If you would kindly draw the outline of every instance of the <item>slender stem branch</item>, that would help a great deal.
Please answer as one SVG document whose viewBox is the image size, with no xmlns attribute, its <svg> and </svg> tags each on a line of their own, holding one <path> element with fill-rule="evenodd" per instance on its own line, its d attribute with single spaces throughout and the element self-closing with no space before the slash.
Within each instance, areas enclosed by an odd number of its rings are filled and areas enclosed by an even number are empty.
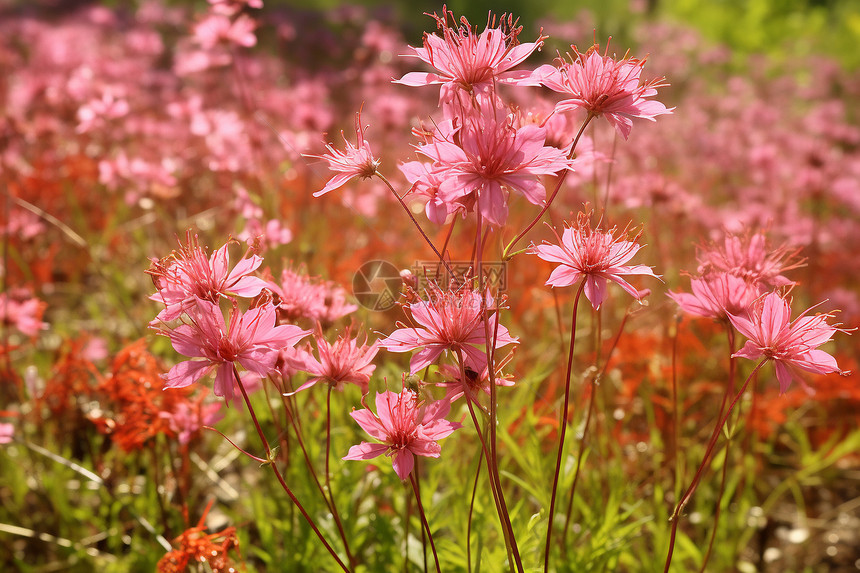
<svg viewBox="0 0 860 573">
<path fill-rule="evenodd" d="M 489 481 L 494 502 L 500 520 L 509 558 L 509 563 L 513 564 L 511 548 L 511 544 L 509 540 L 509 530 L 505 527 L 504 512 L 500 500 L 497 482 L 493 478 L 492 471 L 488 471 Z M 467 385 L 464 389 L 464 395 L 467 402 L 467 406 L 481 444 L 482 452 L 487 459 L 488 469 L 490 466 L 491 454 L 484 433 L 481 429 L 474 407 L 471 392 Z M 459 361 L 461 380 L 466 380 L 465 369 L 462 352 L 459 348 L 457 351 Z"/>
<path fill-rule="evenodd" d="M 417 504 L 421 520 L 430 542 L 431 550 L 433 555 L 437 573 L 441 573 L 441 570 L 434 542 L 432 534 L 424 512 L 416 479 L 412 472 L 410 475 L 410 479 Z"/>
<path fill-rule="evenodd" d="M 484 278 L 482 268 L 482 254 L 484 243 L 482 235 L 483 219 L 480 211 L 476 210 L 477 219 L 475 245 L 476 249 L 475 259 L 485 338 L 485 349 L 487 358 L 488 380 L 490 388 L 489 421 L 489 439 L 488 476 L 494 481 L 503 528 L 507 529 L 508 546 L 519 573 L 523 573 L 524 570 L 501 484 L 496 445 L 497 441 L 496 433 L 497 421 L 497 390 L 495 376 L 495 364 L 494 355 L 498 331 L 500 310 L 496 304 L 494 323 L 494 329 L 491 337 L 489 322 L 489 310 L 486 306 L 487 299 L 484 287 Z"/>
<path fill-rule="evenodd" d="M 450 266 L 434 245 L 413 215 L 409 208 L 385 176 L 378 172 L 374 174 L 380 178 L 393 194 L 401 205 L 420 234 L 433 251 L 439 260 L 445 267 L 449 274 L 449 276 L 453 276 L 453 272 Z"/>
<path fill-rule="evenodd" d="M 669 548 L 664 569 L 664 573 L 668 573 L 672 559 L 678 523 L 680 520 L 680 514 L 688 502 L 695 490 L 699 482 L 710 459 L 719 436 L 719 430 L 723 427 L 734 408 L 747 389 L 749 383 L 769 359 L 765 358 L 760 361 L 747 378 L 737 394 L 735 396 L 728 409 L 720 419 L 706 449 L 705 455 L 690 485 L 677 504 L 671 517 L 672 525 Z"/>
<path fill-rule="evenodd" d="M 594 408 L 595 398 L 597 391 L 596 383 L 592 380 L 592 384 L 587 413 L 582 436 L 580 440 L 574 477 L 569 496 L 568 502 L 568 506 L 565 519 L 565 524 L 562 535 L 562 543 L 567 538 L 569 526 L 573 509 L 573 502 L 575 495 L 583 459 L 586 439 Z"/>
<path fill-rule="evenodd" d="M 325 464 L 325 487 L 327 491 L 331 510 L 342 539 L 350 566 L 354 570 L 356 566 L 356 561 L 350 550 L 336 504 L 331 484 L 330 461 L 331 433 L 331 399 L 333 384 L 329 383 L 327 387 L 326 416 L 326 441 Z"/>
<path fill-rule="evenodd" d="M 556 499 L 561 467 L 561 462 L 569 412 L 570 386 L 575 345 L 576 328 L 578 304 L 586 282 L 582 280 L 575 296 L 572 313 L 569 348 L 565 384 L 563 408 L 560 416 L 559 429 L 559 442 L 552 488 L 551 501 L 548 516 L 548 526 L 544 557 L 544 572 L 549 571 L 549 562 L 554 516 Z"/>
<path fill-rule="evenodd" d="M 472 569 L 471 560 L 471 542 L 472 520 L 480 473 L 481 467 L 483 460 L 483 456 L 479 455 L 478 457 L 478 461 L 469 508 L 467 526 L 467 534 L 466 538 L 467 542 L 467 569 L 468 573 L 471 573 Z"/>
<path fill-rule="evenodd" d="M 726 439 L 724 458 L 719 491 L 716 504 L 713 525 L 707 550 L 700 569 L 700 573 L 704 573 L 710 558 L 717 533 L 721 512 L 722 499 L 724 494 L 727 475 L 727 470 L 731 440 L 731 434 Z M 723 404 L 725 404 L 725 396 L 734 392 L 734 385 L 736 358 L 732 357 L 735 351 L 734 330 L 732 326 L 727 323 L 726 325 L 729 351 L 729 383 L 724 397 Z"/>
<path fill-rule="evenodd" d="M 347 536 L 339 513 L 334 503 L 333 497 L 329 498 L 314 468 L 304 443 L 299 425 L 297 423 L 297 418 L 289 404 L 295 397 L 290 398 L 281 394 L 282 401 L 285 411 L 296 434 L 297 441 L 302 452 L 307 467 L 316 486 L 332 514 L 339 534 L 344 544 L 348 559 L 353 570 L 356 568 L 356 560 L 349 547 Z M 328 487 L 329 495 L 332 488 Z"/>
<path fill-rule="evenodd" d="M 566 542 L 573 509 L 573 504 L 578 476 L 581 468 L 585 437 L 588 429 L 594 400 L 594 393 L 598 390 L 592 386 L 592 394 L 583 435 L 583 440 L 580 445 L 575 475 L 568 502 L 562 539 L 563 551 L 568 547 Z M 628 309 L 622 320 L 617 333 L 606 355 L 606 357 L 600 370 L 593 378 L 595 382 L 601 380 L 604 375 L 623 332 L 630 313 Z"/>
<path fill-rule="evenodd" d="M 233 371 L 235 379 L 239 387 L 246 405 L 251 416 L 252 420 L 266 452 L 266 458 L 276 477 L 282 488 L 300 512 L 313 531 L 337 563 L 345 572 L 350 573 L 349 569 L 341 560 L 320 531 L 311 517 L 289 487 L 285 481 L 273 458 L 272 453 L 267 440 L 258 421 L 252 405 L 242 382 L 235 364 L 233 364 Z"/>
<path fill-rule="evenodd" d="M 570 170 L 566 169 L 560 176 L 551 195 L 538 215 L 527 225 L 525 229 L 516 236 L 505 248 L 503 252 L 503 260 L 508 260 L 512 250 L 517 243 L 539 222 L 550 207 L 558 194 Z M 573 157 L 578 143 L 588 124 L 597 116 L 590 112 L 574 139 L 572 145 L 571 150 L 568 156 L 569 159 Z"/>
</svg>

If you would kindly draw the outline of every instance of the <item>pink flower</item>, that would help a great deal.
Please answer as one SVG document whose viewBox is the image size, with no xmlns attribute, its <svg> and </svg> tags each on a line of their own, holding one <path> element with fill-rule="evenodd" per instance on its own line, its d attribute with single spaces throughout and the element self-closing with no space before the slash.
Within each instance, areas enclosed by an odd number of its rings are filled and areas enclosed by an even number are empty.
<svg viewBox="0 0 860 573">
<path fill-rule="evenodd" d="M 674 300 L 684 312 L 698 316 L 716 319 L 727 319 L 727 313 L 738 315 L 744 313 L 749 306 L 759 295 L 759 289 L 757 285 L 737 276 L 723 272 L 719 272 L 696 278 L 691 278 L 691 285 L 692 293 L 679 293 L 669 292 L 668 296 Z"/>
<path fill-rule="evenodd" d="M 526 125 L 517 129 L 512 115 L 497 118 L 493 110 L 471 114 L 465 121 L 465 125 L 456 133 L 437 133 L 433 142 L 417 147 L 418 151 L 435 162 L 434 172 L 440 182 L 437 196 L 448 205 L 459 203 L 469 210 L 475 204 L 485 219 L 498 227 L 504 224 L 508 211 L 505 189 L 521 192 L 531 204 L 540 205 L 545 199 L 545 190 L 539 175 L 551 175 L 573 167 L 573 161 L 566 157 L 566 151 L 545 145 L 545 130 L 537 125 Z"/>
<path fill-rule="evenodd" d="M 210 372 L 216 370 L 214 389 L 215 394 L 229 400 L 233 395 L 235 363 L 260 376 L 265 376 L 275 369 L 279 350 L 288 346 L 293 346 L 311 332 L 292 325 L 276 325 L 276 309 L 271 303 L 241 313 L 234 304 L 228 329 L 225 323 L 224 316 L 218 305 L 197 298 L 195 306 L 188 309 L 191 324 L 183 324 L 166 332 L 175 350 L 185 356 L 204 359 L 179 362 L 165 376 L 165 388 L 186 387 Z"/>
<path fill-rule="evenodd" d="M 522 62 L 541 47 L 546 36 L 540 34 L 534 43 L 519 43 L 517 37 L 522 30 L 510 15 L 507 20 L 502 16 L 498 26 L 488 26 L 479 36 L 465 18 L 461 18 L 461 25 L 453 28 L 448 25 L 448 19 L 456 23 L 453 12 L 443 10 L 443 16 L 433 15 L 441 36 L 424 33 L 423 48 L 412 48 L 414 55 L 434 68 L 436 73 L 410 72 L 395 82 L 410 86 L 442 84 L 441 100 L 448 104 L 460 89 L 472 94 L 481 94 L 494 87 L 494 83 L 517 83 L 530 76 L 528 71 L 508 71 Z"/>
<path fill-rule="evenodd" d="M 360 123 L 360 117 L 357 113 L 356 120 L 356 137 L 357 141 L 355 147 L 347 140 L 341 131 L 345 144 L 345 151 L 336 150 L 331 143 L 326 145 L 328 153 L 320 156 L 314 155 L 305 155 L 309 157 L 313 157 L 326 160 L 329 164 L 329 169 L 338 173 L 328 181 L 323 189 L 314 193 L 313 197 L 319 197 L 342 186 L 355 177 L 362 179 L 369 179 L 376 174 L 380 161 L 374 158 L 369 144 L 364 138 L 364 129 Z"/>
<path fill-rule="evenodd" d="M 750 340 L 733 356 L 755 360 L 761 357 L 773 361 L 781 393 L 786 392 L 792 380 L 796 377 L 805 385 L 797 374 L 798 370 L 822 374 L 836 372 L 845 375 L 839 368 L 833 356 L 816 348 L 830 340 L 837 331 L 846 332 L 825 322 L 834 315 L 828 313 L 806 316 L 810 309 L 801 314 L 796 320 L 790 322 L 790 301 L 774 291 L 753 303 L 748 317 L 729 314 L 728 318 L 738 331 Z"/>
<path fill-rule="evenodd" d="M 477 401 L 478 392 L 482 391 L 488 395 L 492 392 L 489 383 L 489 370 L 486 365 L 479 371 L 467 358 L 461 372 L 460 365 L 444 364 L 439 367 L 439 372 L 445 380 L 436 385 L 447 388 L 445 399 L 453 402 L 467 394 L 478 407 L 483 408 Z M 497 364 L 494 379 L 497 387 L 509 387 L 515 384 L 510 375 L 506 375 L 501 371 L 513 358 L 514 352 L 512 351 Z M 465 381 L 462 377 L 465 372 Z"/>
<path fill-rule="evenodd" d="M 444 224 L 449 214 L 463 208 L 461 205 L 446 203 L 439 194 L 439 189 L 443 181 L 443 177 L 427 163 L 416 161 L 411 161 L 402 164 L 398 167 L 412 186 L 410 193 L 426 198 L 425 213 L 428 219 L 435 224 Z"/>
<path fill-rule="evenodd" d="M 575 57 L 568 54 L 570 62 L 562 60 L 559 69 L 551 65 L 540 66 L 532 73 L 531 80 L 570 97 L 556 104 L 555 111 L 559 112 L 581 108 L 596 116 L 604 116 L 626 140 L 629 136 L 633 118 L 655 120 L 655 116 L 672 113 L 674 108 L 668 109 L 661 102 L 645 99 L 656 95 L 658 88 L 668 86 L 662 78 L 640 84 L 640 76 L 646 61 L 626 57 L 618 62 L 605 54 L 600 56 L 599 47 L 596 43 L 584 55 L 573 46 Z"/>
<path fill-rule="evenodd" d="M 379 346 L 378 340 L 368 346 L 365 341 L 360 343 L 357 336 L 354 340 L 350 336 L 350 328 L 347 328 L 337 339 L 334 343 L 330 344 L 319 334 L 315 336 L 318 350 L 319 360 L 309 356 L 306 365 L 306 370 L 314 376 L 296 391 L 301 391 L 314 385 L 320 381 L 326 381 L 334 385 L 336 389 L 342 390 L 345 383 L 352 383 L 361 387 L 363 395 L 367 393 L 369 380 L 376 366 L 371 363 L 378 352 Z"/>
<path fill-rule="evenodd" d="M 12 298 L 6 293 L 0 293 L 0 320 L 5 324 L 13 326 L 25 336 L 34 337 L 47 326 L 41 319 L 47 304 L 34 297 L 17 300 Z"/>
<path fill-rule="evenodd" d="M 437 287 L 429 292 L 429 300 L 410 304 L 411 317 L 421 327 L 406 327 L 396 330 L 379 344 L 391 352 L 406 352 L 420 350 L 411 358 L 410 367 L 412 375 L 431 364 L 445 351 L 462 352 L 465 359 L 479 369 L 486 367 L 487 362 L 486 351 L 482 348 L 486 343 L 485 321 L 483 317 L 485 311 L 482 307 L 482 297 L 474 291 L 464 288 L 456 292 L 444 292 Z M 517 342 L 501 324 L 496 331 L 497 314 L 493 313 L 488 322 L 489 333 L 497 332 L 495 347 L 499 348 Z M 494 302 L 488 292 L 485 301 L 485 309 L 493 309 Z"/>
<path fill-rule="evenodd" d="M 6 444 L 11 442 L 13 438 L 15 431 L 15 426 L 10 423 L 0 423 L 0 444 Z"/>
<path fill-rule="evenodd" d="M 184 445 L 189 443 L 194 435 L 204 426 L 211 426 L 221 420 L 225 415 L 220 411 L 222 404 L 218 402 L 208 404 L 181 402 L 176 404 L 172 412 L 161 412 L 159 416 L 168 420 L 169 426 L 178 436 L 179 443 Z"/>
<path fill-rule="evenodd" d="M 280 316 L 289 321 L 293 321 L 304 318 L 325 324 L 329 324 L 349 314 L 357 309 L 356 305 L 348 303 L 346 291 L 335 283 L 308 276 L 303 270 L 297 271 L 286 267 L 282 272 L 279 283 L 267 283 L 269 289 L 278 296 L 278 311 Z"/>
<path fill-rule="evenodd" d="M 585 280 L 584 292 L 594 309 L 598 309 L 607 296 L 607 279 L 614 282 L 639 301 L 647 291 L 639 291 L 621 277 L 628 275 L 645 275 L 660 279 L 647 265 L 625 265 L 642 247 L 636 243 L 638 236 L 632 241 L 627 241 L 620 237 L 614 237 L 615 228 L 607 232 L 591 229 L 588 215 L 580 212 L 576 226 L 566 227 L 561 238 L 558 245 L 545 242 L 538 246 L 532 245 L 530 252 L 547 261 L 561 264 L 553 270 L 546 284 L 555 287 L 569 286 Z"/>
<path fill-rule="evenodd" d="M 371 459 L 383 454 L 393 457 L 392 463 L 395 471 L 401 480 L 406 480 L 414 466 L 414 455 L 439 458 L 441 449 L 438 440 L 446 437 L 462 426 L 458 423 L 448 421 L 444 419 L 450 410 L 450 402 L 443 400 L 422 404 L 417 393 L 405 388 L 399 394 L 389 391 L 377 393 L 375 400 L 377 414 L 366 408 L 349 413 L 369 435 L 382 443 L 363 442 L 358 445 L 352 446 L 344 460 L 358 460 Z"/>
<path fill-rule="evenodd" d="M 778 287 L 787 286 L 795 283 L 782 275 L 785 271 L 800 267 L 804 261 L 798 258 L 799 249 L 793 249 L 785 245 L 775 248 L 769 246 L 766 236 L 760 232 L 749 235 L 727 235 L 722 245 L 712 244 L 699 255 L 700 266 L 698 271 L 703 274 L 714 270 L 733 274 L 753 283 Z"/>
<path fill-rule="evenodd" d="M 220 14 L 210 14 L 194 25 L 194 40 L 204 49 L 212 49 L 220 43 L 233 44 L 246 47 L 252 47 L 258 42 L 254 32 L 256 25 L 255 21 L 246 15 L 241 15 L 233 21 L 227 16 Z"/>
<path fill-rule="evenodd" d="M 160 260 L 153 259 L 151 268 L 147 271 L 152 277 L 158 291 L 149 298 L 164 303 L 165 307 L 156 317 L 156 321 L 168 321 L 176 319 L 185 311 L 196 304 L 196 298 L 216 303 L 221 296 L 255 297 L 269 284 L 261 279 L 249 275 L 262 264 L 262 258 L 255 255 L 241 259 L 231 272 L 229 269 L 229 260 L 228 243 L 223 246 L 208 257 L 204 248 L 200 247 L 197 236 L 187 231 L 187 245 L 180 245 L 182 250 Z"/>
</svg>

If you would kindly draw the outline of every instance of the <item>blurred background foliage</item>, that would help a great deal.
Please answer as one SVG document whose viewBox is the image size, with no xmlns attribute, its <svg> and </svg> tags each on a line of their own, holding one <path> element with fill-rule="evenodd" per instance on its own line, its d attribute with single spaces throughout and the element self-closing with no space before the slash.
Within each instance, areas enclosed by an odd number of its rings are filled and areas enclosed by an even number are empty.
<svg viewBox="0 0 860 573">
<path fill-rule="evenodd" d="M 549 18 L 566 21 L 585 10 L 593 15 L 598 40 L 610 34 L 627 46 L 630 32 L 641 18 L 663 18 L 693 26 L 708 40 L 725 44 L 732 49 L 741 64 L 751 54 L 763 53 L 776 58 L 795 58 L 818 54 L 830 56 L 849 69 L 860 69 L 860 50 L 855 49 L 860 42 L 860 3 L 856 0 L 708 0 L 599 0 L 579 1 L 563 0 L 452 0 L 446 4 L 457 15 L 464 15 L 474 24 L 483 25 L 489 12 L 514 14 L 529 28 Z M 432 12 L 441 10 L 441 3 L 432 1 L 350 0 L 348 5 L 363 5 L 374 10 L 391 11 L 398 21 L 403 22 L 410 42 L 417 42 L 427 23 L 421 12 Z M 311 5 L 307 0 L 266 0 L 269 6 L 284 5 L 304 9 Z M 319 9 L 332 9 L 346 3 L 342 0 L 315 0 L 312 5 Z"/>
</svg>

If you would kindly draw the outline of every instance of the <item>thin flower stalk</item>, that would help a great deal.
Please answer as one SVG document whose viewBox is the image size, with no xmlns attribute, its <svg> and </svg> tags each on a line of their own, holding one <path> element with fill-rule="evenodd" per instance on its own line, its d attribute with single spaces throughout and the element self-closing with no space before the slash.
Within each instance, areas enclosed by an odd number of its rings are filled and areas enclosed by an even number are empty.
<svg viewBox="0 0 860 573">
<path fill-rule="evenodd" d="M 233 372 L 235 380 L 241 392 L 244 401 L 249 412 L 258 435 L 264 447 L 266 454 L 266 465 L 270 466 L 282 488 L 300 512 L 315 534 L 327 550 L 344 572 L 350 573 L 350 569 L 346 566 L 328 542 L 311 517 L 287 484 L 277 466 L 274 456 L 263 431 L 258 421 L 252 405 L 243 384 L 237 368 L 233 365 Z"/>
<path fill-rule="evenodd" d="M 495 349 L 499 346 L 504 346 L 510 338 L 507 329 L 499 326 L 499 304 L 495 310 L 492 337 L 490 331 L 490 310 L 487 306 L 489 297 L 481 297 L 482 320 L 485 340 L 485 350 L 488 369 L 490 392 L 489 417 L 489 440 L 490 450 L 488 460 L 488 471 L 490 478 L 495 484 L 499 514 L 503 525 L 503 529 L 507 529 L 507 547 L 509 554 L 509 563 L 511 555 L 520 573 L 524 571 L 508 509 L 501 484 L 497 452 L 497 437 L 496 433 L 497 419 L 497 393 L 495 355 Z M 476 211 L 477 217 L 475 240 L 475 266 L 477 274 L 479 292 L 484 293 L 484 276 L 482 266 L 482 256 L 484 244 L 482 237 L 483 218 L 480 211 Z"/>
<path fill-rule="evenodd" d="M 502 255 L 502 260 L 507 261 L 515 255 L 514 248 L 519 241 L 538 223 L 549 209 L 559 192 L 570 170 L 564 170 L 559 177 L 551 195 L 535 218 L 518 234 L 512 239 L 504 249 Z M 573 159 L 578 144 L 587 126 L 596 116 L 593 114 L 589 113 L 577 133 L 572 143 L 570 151 L 568 155 L 568 159 Z"/>
<path fill-rule="evenodd" d="M 419 513 L 423 527 L 427 534 L 431 548 L 437 573 L 441 573 L 440 565 L 434 541 L 423 507 L 415 473 L 410 473 L 409 477 L 415 497 Z"/>
<path fill-rule="evenodd" d="M 670 536 L 670 544 L 664 569 L 664 573 L 668 573 L 672 559 L 677 531 L 681 513 L 688 503 L 698 484 L 710 459 L 719 437 L 719 430 L 723 428 L 734 408 L 745 392 L 750 382 L 769 359 L 765 358 L 759 362 L 747 378 L 734 398 L 725 414 L 720 418 L 717 424 L 717 430 L 712 435 L 707 446 L 703 460 L 696 472 L 691 483 L 678 502 L 670 518 L 672 525 Z"/>
<path fill-rule="evenodd" d="M 573 506 L 578 480 L 582 466 L 585 448 L 585 441 L 588 431 L 593 410 L 595 396 L 597 389 L 597 385 L 604 375 L 610 360 L 624 331 L 625 326 L 630 314 L 629 310 L 625 314 L 620 325 L 617 333 L 608 351 L 602 367 L 599 372 L 597 372 L 592 380 L 592 388 L 587 415 L 580 444 L 574 477 L 569 496 L 567 508 L 565 514 L 565 524 L 562 536 L 562 547 L 566 549 L 569 526 L 572 516 Z M 600 327 L 596 330 L 600 333 Z"/>
<path fill-rule="evenodd" d="M 574 299 L 571 322 L 570 339 L 565 380 L 564 401 L 559 420 L 559 442 L 554 473 L 550 505 L 548 513 L 548 523 L 544 554 L 544 571 L 549 571 L 550 554 L 556 499 L 561 467 L 562 455 L 569 413 L 570 387 L 575 344 L 578 304 L 585 287 L 585 281 L 581 281 Z"/>
</svg>

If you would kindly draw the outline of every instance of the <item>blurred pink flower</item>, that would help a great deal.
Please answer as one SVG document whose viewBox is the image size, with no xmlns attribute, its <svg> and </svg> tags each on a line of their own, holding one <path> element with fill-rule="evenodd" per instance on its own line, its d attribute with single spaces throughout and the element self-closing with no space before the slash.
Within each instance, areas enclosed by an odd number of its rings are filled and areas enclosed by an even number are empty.
<svg viewBox="0 0 860 573">
<path fill-rule="evenodd" d="M 212 49 L 220 43 L 233 44 L 246 47 L 253 47 L 257 41 L 254 31 L 256 27 L 255 21 L 247 15 L 241 15 L 233 21 L 227 16 L 220 14 L 209 14 L 194 25 L 193 33 L 195 41 L 204 49 Z"/>
<path fill-rule="evenodd" d="M 211 426 L 219 421 L 224 417 L 224 413 L 220 411 L 222 405 L 220 401 L 207 404 L 188 402 L 181 402 L 176 404 L 172 412 L 161 412 L 159 416 L 168 420 L 171 430 L 177 433 L 180 444 L 188 444 L 194 435 L 204 426 Z"/>
<path fill-rule="evenodd" d="M 349 326 L 331 345 L 319 333 L 315 336 L 319 359 L 309 356 L 306 365 L 306 369 L 313 377 L 300 387 L 297 391 L 306 389 L 321 381 L 326 381 L 337 389 L 342 390 L 345 383 L 353 383 L 361 388 L 363 394 L 367 394 L 370 377 L 376 367 L 372 362 L 379 349 L 378 340 L 367 346 L 366 339 L 360 343 L 358 338 L 351 338 L 351 330 Z"/>
<path fill-rule="evenodd" d="M 540 84 L 570 97 L 556 104 L 555 111 L 559 112 L 581 108 L 596 116 L 604 116 L 626 140 L 631 132 L 633 118 L 654 120 L 655 116 L 672 113 L 674 108 L 668 109 L 658 101 L 646 99 L 657 94 L 657 88 L 668 86 L 662 78 L 640 84 L 640 76 L 646 61 L 626 57 L 619 61 L 599 52 L 599 46 L 595 44 L 583 55 L 572 45 L 575 56 L 568 54 L 570 61 L 560 60 L 560 67 L 545 65 L 538 67 L 532 74 L 530 83 Z"/>
<path fill-rule="evenodd" d="M 307 156 L 326 160 L 329 164 L 329 170 L 339 173 L 328 181 L 323 189 L 314 193 L 313 197 L 319 197 L 342 186 L 353 178 L 368 179 L 376 174 L 380 161 L 374 158 L 369 144 L 364 138 L 364 129 L 360 123 L 360 117 L 357 113 L 355 126 L 357 142 L 354 147 L 341 131 L 345 144 L 345 151 L 336 150 L 331 143 L 326 145 L 328 153 L 321 155 L 305 155 Z"/>
<path fill-rule="evenodd" d="M 335 283 L 308 276 L 303 270 L 297 270 L 287 267 L 282 271 L 279 283 L 271 282 L 267 283 L 270 290 L 277 295 L 279 304 L 278 309 L 279 315 L 290 321 L 305 318 L 315 322 L 319 321 L 325 325 L 334 322 L 359 308 L 352 304 L 348 303 L 346 291 Z"/>
<path fill-rule="evenodd" d="M 249 276 L 262 264 L 262 259 L 256 255 L 242 258 L 233 269 L 229 270 L 229 241 L 207 258 L 205 247 L 201 247 L 197 236 L 188 231 L 186 235 L 186 245 L 180 245 L 181 249 L 160 260 L 152 259 L 152 264 L 147 273 L 152 276 L 157 292 L 150 296 L 151 300 L 162 302 L 165 306 L 153 322 L 174 320 L 195 304 L 197 299 L 217 303 L 221 296 L 253 297 L 259 295 L 263 288 L 268 286 L 267 282 L 257 277 Z"/>
<path fill-rule="evenodd" d="M 798 257 L 800 249 L 784 245 L 777 248 L 770 247 L 764 233 L 757 232 L 751 235 L 749 233 L 742 235 L 728 234 L 722 245 L 714 243 L 703 249 L 699 254 L 699 272 L 704 274 L 713 270 L 733 274 L 756 284 L 780 287 L 795 284 L 781 273 L 803 266 L 804 260 Z"/>
<path fill-rule="evenodd" d="M 234 302 L 229 329 L 225 324 L 224 316 L 219 306 L 207 300 L 196 299 L 196 304 L 187 311 L 192 322 L 166 330 L 174 349 L 183 355 L 204 360 L 190 360 L 178 363 L 165 376 L 165 388 L 186 387 L 210 372 L 216 370 L 214 393 L 228 400 L 233 397 L 234 377 L 234 362 L 246 369 L 263 377 L 274 371 L 279 351 L 285 347 L 294 345 L 311 332 L 292 325 L 276 325 L 276 310 L 271 303 L 240 313 Z"/>
<path fill-rule="evenodd" d="M 42 322 L 41 318 L 47 305 L 38 299 L 24 294 L 22 298 L 12 298 L 6 293 L 0 293 L 0 319 L 3 323 L 14 327 L 23 334 L 30 337 L 36 336 L 47 324 Z"/>
<path fill-rule="evenodd" d="M 483 317 L 486 309 L 494 310 L 494 302 L 488 292 L 484 302 L 486 306 L 482 309 L 482 297 L 474 291 L 464 288 L 458 291 L 443 291 L 437 287 L 428 292 L 429 300 L 410 304 L 411 317 L 421 327 L 406 327 L 396 330 L 379 344 L 391 352 L 405 352 L 420 350 L 410 360 L 410 370 L 413 375 L 432 363 L 445 351 L 462 352 L 467 360 L 478 369 L 486 368 L 487 360 L 485 349 L 480 348 L 486 344 L 485 321 Z M 510 336 L 507 328 L 501 325 L 496 329 L 499 314 L 493 313 L 488 322 L 489 333 L 496 332 L 495 348 L 517 343 L 517 339 Z"/>
<path fill-rule="evenodd" d="M 647 265 L 625 265 L 642 247 L 636 243 L 638 236 L 632 241 L 624 240 L 625 231 L 618 238 L 614 237 L 615 228 L 605 232 L 591 229 L 588 215 L 580 212 L 576 225 L 566 227 L 557 245 L 545 242 L 541 245 L 532 245 L 530 252 L 547 261 L 561 264 L 553 270 L 546 284 L 555 287 L 571 286 L 585 279 L 584 292 L 594 309 L 598 309 L 607 296 L 607 279 L 614 282 L 639 301 L 646 291 L 639 291 L 621 277 L 628 275 L 645 275 L 660 279 Z"/>
<path fill-rule="evenodd" d="M 530 71 L 509 71 L 521 63 L 542 46 L 546 36 L 539 34 L 537 40 L 531 43 L 519 43 L 517 37 L 522 29 L 511 16 L 501 18 L 497 28 L 494 20 L 479 36 L 463 16 L 458 27 L 453 12 L 443 10 L 442 16 L 434 15 L 440 35 L 425 33 L 422 48 L 411 48 L 414 56 L 433 67 L 437 72 L 410 72 L 395 82 L 410 86 L 442 84 L 440 100 L 449 103 L 460 89 L 475 95 L 485 93 L 497 83 L 516 83 L 529 77 Z M 448 26 L 449 17 L 456 27 Z"/>
<path fill-rule="evenodd" d="M 239 12 L 246 7 L 260 9 L 264 6 L 262 0 L 207 0 L 210 5 L 213 12 L 217 14 L 221 14 L 231 16 Z"/>
<path fill-rule="evenodd" d="M 10 423 L 0 423 L 0 444 L 6 444 L 11 442 L 13 438 L 15 431 L 15 426 Z"/>
<path fill-rule="evenodd" d="M 836 372 L 846 374 L 840 370 L 834 356 L 816 348 L 829 341 L 836 332 L 845 331 L 826 323 L 832 314 L 817 314 L 813 316 L 806 316 L 810 309 L 791 322 L 790 301 L 774 291 L 753 303 L 748 316 L 727 315 L 729 319 L 738 331 L 750 340 L 733 356 L 755 360 L 761 357 L 773 361 L 781 393 L 785 393 L 794 378 L 798 378 L 805 387 L 804 381 L 797 374 L 797 369 L 820 374 Z"/>
<path fill-rule="evenodd" d="M 438 440 L 445 438 L 462 426 L 458 423 L 444 420 L 450 410 L 450 402 L 442 400 L 426 404 L 420 403 L 418 394 L 411 390 L 404 388 L 400 394 L 389 391 L 375 394 L 376 414 L 367 408 L 349 413 L 369 435 L 383 443 L 373 443 L 365 442 L 352 446 L 344 460 L 362 460 L 374 458 L 383 454 L 393 458 L 392 462 L 395 471 L 401 480 L 406 480 L 414 467 L 414 455 L 439 458 L 441 449 Z"/>
<path fill-rule="evenodd" d="M 741 315 L 759 295 L 758 285 L 731 274 L 723 272 L 719 272 L 700 277 L 691 277 L 691 293 L 675 292 L 667 293 L 679 306 L 682 311 L 694 315 L 708 318 L 728 320 L 727 313 Z"/>
</svg>

